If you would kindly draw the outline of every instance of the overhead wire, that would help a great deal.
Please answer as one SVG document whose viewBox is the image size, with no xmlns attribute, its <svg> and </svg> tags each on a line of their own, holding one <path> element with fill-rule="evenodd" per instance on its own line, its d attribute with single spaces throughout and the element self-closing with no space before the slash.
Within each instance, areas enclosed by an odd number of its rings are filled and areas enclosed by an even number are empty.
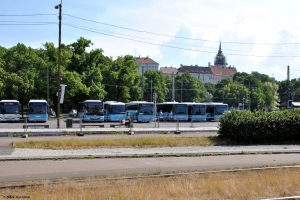
<svg viewBox="0 0 300 200">
<path fill-rule="evenodd" d="M 5 14 L 0 14 L 1 17 L 10 17 L 14 16 L 12 17 L 23 16 L 35 16 L 48 15 L 52 15 L 56 16 L 58 14 L 7 14 L 3 15 Z"/>
<path fill-rule="evenodd" d="M 84 27 L 72 24 L 64 23 L 66 25 L 75 28 L 104 35 L 134 41 L 141 43 L 144 43 L 152 45 L 157 45 L 170 48 L 183 50 L 200 52 L 209 53 L 216 53 L 209 51 L 184 48 L 161 44 L 147 42 L 135 39 L 128 38 L 112 35 L 111 34 L 124 35 L 122 36 L 138 38 L 142 39 L 158 41 L 158 40 L 143 37 L 127 35 L 126 34 L 116 33 L 100 30 L 101 32 L 97 29 L 90 28 L 88 27 Z M 63 15 L 82 20 L 91 22 L 105 25 L 119 28 L 137 32 L 141 32 L 151 34 L 170 37 L 175 38 L 179 38 L 189 40 L 196 40 L 212 42 L 221 42 L 219 41 L 214 41 L 210 40 L 198 39 L 184 37 L 180 37 L 162 34 L 155 33 L 147 31 L 138 30 L 110 24 L 87 19 L 67 14 L 63 14 Z M 281 53 L 271 53 L 275 55 L 266 55 L 268 56 L 260 55 L 250 55 L 230 53 L 225 54 L 227 55 L 240 56 L 263 57 L 272 57 L 276 58 L 276 57 L 280 58 L 287 57 L 300 57 L 300 55 L 296 54 L 285 54 L 281 55 Z M 5 21 L 8 22 L 14 22 L 13 24 L 7 23 L 3 24 L 1 23 L 0 25 L 39 25 L 58 24 L 54 22 L 26 22 L 18 23 L 14 21 Z M 56 16 L 56 14 L 20 14 L 16 15 L 0 15 L 1 16 L 31 16 L 48 15 L 52 15 Z M 171 42 L 167 42 L 169 43 L 179 45 L 198 47 L 209 49 L 217 49 L 212 47 L 206 47 L 195 45 L 186 44 Z M 263 43 L 250 43 L 232 42 L 228 42 L 222 41 L 222 43 L 227 43 L 246 44 L 275 45 L 279 44 Z M 223 50 L 231 51 L 246 52 L 250 51 L 233 50 L 229 49 L 224 49 Z M 296 43 L 279 43 L 282 44 L 298 44 Z M 108 35 L 107 33 L 112 33 Z M 159 42 L 164 42 L 163 40 Z"/>
<path fill-rule="evenodd" d="M 77 25 L 67 24 L 69 23 L 63 23 L 64 25 L 79 29 L 104 35 L 117 38 L 129 40 L 137 42 L 146 44 L 155 45 L 172 48 L 175 49 L 179 49 L 189 51 L 199 52 L 210 53 L 215 54 L 215 52 L 208 51 L 204 50 L 199 50 L 184 48 L 171 46 L 169 45 L 159 44 L 148 42 L 143 41 L 134 39 L 117 36 L 101 32 L 97 31 L 87 28 L 83 28 Z M 295 56 L 291 55 L 292 56 L 279 56 L 281 55 L 274 56 L 270 55 L 266 56 L 258 55 L 247 55 L 241 54 L 227 53 L 226 55 L 244 56 L 244 57 L 248 56 L 253 57 L 272 57 L 276 58 L 291 57 L 300 57 L 300 54 L 299 56 Z"/>
<path fill-rule="evenodd" d="M 149 40 L 162 42 L 166 42 L 165 41 L 154 39 L 147 38 L 138 36 L 134 36 L 126 34 L 110 32 L 111 31 L 106 31 L 93 28 L 86 27 L 84 26 L 80 26 L 72 24 L 66 23 L 62 23 L 66 25 L 68 25 L 67 24 L 71 26 L 77 26 L 79 28 L 85 28 L 89 30 L 92 30 L 104 32 L 113 34 L 122 35 L 124 36 L 137 38 Z M 169 42 L 168 40 L 168 43 L 180 45 L 187 46 L 199 47 L 203 48 L 212 49 L 219 49 L 214 47 L 209 47 L 201 46 L 193 44 L 186 44 L 174 42 Z M 247 52 L 252 52 L 250 51 L 236 50 L 228 49 L 224 49 L 222 50 L 230 51 Z M 285 56 L 288 55 L 295 55 L 300 56 L 299 54 L 284 54 Z M 283 54 L 281 53 L 271 53 L 274 54 Z M 267 53 L 265 52 L 257 52 L 260 53 Z"/>
<path fill-rule="evenodd" d="M 196 40 L 208 42 L 212 42 L 219 43 L 220 41 L 211 40 L 192 38 L 182 37 L 178 36 L 170 35 L 155 33 L 147 31 L 140 30 L 128 28 L 120 26 L 96 21 L 74 16 L 69 14 L 63 14 L 63 15 L 71 17 L 85 21 L 87 21 L 104 25 L 118 28 L 126 30 L 135 31 L 135 32 L 144 33 L 161 36 L 184 39 L 191 40 Z M 237 42 L 232 42 L 222 41 L 222 43 L 236 44 L 251 45 L 283 45 L 292 44 L 290 45 L 300 44 L 300 43 L 255 43 Z"/>
</svg>

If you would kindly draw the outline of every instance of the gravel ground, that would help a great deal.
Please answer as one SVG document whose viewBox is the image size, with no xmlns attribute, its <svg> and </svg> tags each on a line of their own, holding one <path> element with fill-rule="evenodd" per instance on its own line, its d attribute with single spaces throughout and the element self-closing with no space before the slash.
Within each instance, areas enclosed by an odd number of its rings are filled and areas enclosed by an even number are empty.
<svg viewBox="0 0 300 200">
<path fill-rule="evenodd" d="M 256 152 L 300 152 L 300 145 L 255 145 L 253 146 L 210 146 L 200 147 L 196 146 L 178 147 L 171 147 L 149 148 L 100 148 L 78 149 L 58 150 L 36 149 L 20 148 L 16 148 L 11 154 L 11 156 L 16 157 L 16 156 L 21 157 L 37 157 L 60 156 L 69 156 L 92 155 L 111 155 L 109 156 L 118 155 L 131 155 L 154 154 L 165 154 L 188 153 L 224 153 L 229 152 L 227 153 Z"/>
</svg>

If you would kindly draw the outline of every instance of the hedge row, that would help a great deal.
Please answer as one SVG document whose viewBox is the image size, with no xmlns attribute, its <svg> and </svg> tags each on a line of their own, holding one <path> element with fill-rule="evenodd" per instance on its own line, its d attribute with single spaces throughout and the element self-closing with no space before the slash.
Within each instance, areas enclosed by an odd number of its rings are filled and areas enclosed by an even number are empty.
<svg viewBox="0 0 300 200">
<path fill-rule="evenodd" d="M 286 110 L 274 112 L 266 112 L 262 111 L 256 112 L 251 112 L 248 110 L 241 111 L 237 110 L 232 110 L 220 118 L 219 133 L 218 131 L 219 136 L 230 139 L 230 140 L 235 142 L 250 143 L 282 142 L 287 141 L 300 141 L 300 110 L 296 109 L 294 110 Z"/>
</svg>

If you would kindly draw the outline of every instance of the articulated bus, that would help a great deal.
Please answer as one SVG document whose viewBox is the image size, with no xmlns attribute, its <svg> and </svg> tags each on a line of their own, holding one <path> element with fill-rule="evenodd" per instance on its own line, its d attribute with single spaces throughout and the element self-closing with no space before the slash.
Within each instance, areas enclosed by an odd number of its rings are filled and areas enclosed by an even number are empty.
<svg viewBox="0 0 300 200">
<path fill-rule="evenodd" d="M 20 116 L 20 109 L 21 105 L 20 105 L 19 101 L 15 100 L 1 100 L 0 103 L 0 122 L 15 121 L 19 122 Z"/>
<path fill-rule="evenodd" d="M 126 118 L 126 114 L 125 103 L 113 101 L 107 101 L 103 103 L 104 107 L 104 119 L 105 121 L 114 122 L 120 122 L 121 120 Z"/>
<path fill-rule="evenodd" d="M 164 121 L 178 121 L 176 120 L 183 121 L 188 121 L 188 105 L 187 103 L 169 102 L 165 102 L 161 103 L 158 103 L 157 106 L 157 112 Z"/>
<path fill-rule="evenodd" d="M 205 122 L 206 120 L 206 104 L 204 103 L 189 102 L 185 103 L 188 105 L 188 115 L 189 121 L 193 121 L 194 122 L 198 121 L 201 122 Z"/>
<path fill-rule="evenodd" d="M 154 116 L 154 104 L 153 102 L 139 101 L 131 101 L 130 103 L 126 103 L 126 114 L 130 116 L 132 120 L 136 120 L 138 122 L 153 122 L 155 117 Z"/>
<path fill-rule="evenodd" d="M 81 116 L 83 122 L 104 122 L 104 121 L 103 102 L 99 100 L 85 100 L 83 103 L 83 112 Z"/>
<path fill-rule="evenodd" d="M 48 118 L 49 108 L 48 104 L 46 100 L 30 100 L 28 103 L 28 122 L 47 122 Z"/>
<path fill-rule="evenodd" d="M 206 121 L 219 121 L 219 118 L 226 112 L 228 112 L 228 104 L 219 103 L 211 102 L 205 102 L 206 108 Z"/>
</svg>

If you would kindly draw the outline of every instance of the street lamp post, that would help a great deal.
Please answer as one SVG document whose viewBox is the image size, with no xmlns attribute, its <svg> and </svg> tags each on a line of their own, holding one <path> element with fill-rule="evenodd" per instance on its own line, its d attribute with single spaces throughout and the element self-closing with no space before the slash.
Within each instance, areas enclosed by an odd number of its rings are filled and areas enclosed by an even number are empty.
<svg viewBox="0 0 300 200">
<path fill-rule="evenodd" d="M 61 57 L 61 28 L 62 12 L 62 0 L 60 4 L 55 6 L 55 9 L 59 9 L 59 37 L 58 54 L 58 68 L 57 85 L 57 128 L 61 127 L 60 126 L 59 120 L 60 114 L 60 73 Z"/>
</svg>

